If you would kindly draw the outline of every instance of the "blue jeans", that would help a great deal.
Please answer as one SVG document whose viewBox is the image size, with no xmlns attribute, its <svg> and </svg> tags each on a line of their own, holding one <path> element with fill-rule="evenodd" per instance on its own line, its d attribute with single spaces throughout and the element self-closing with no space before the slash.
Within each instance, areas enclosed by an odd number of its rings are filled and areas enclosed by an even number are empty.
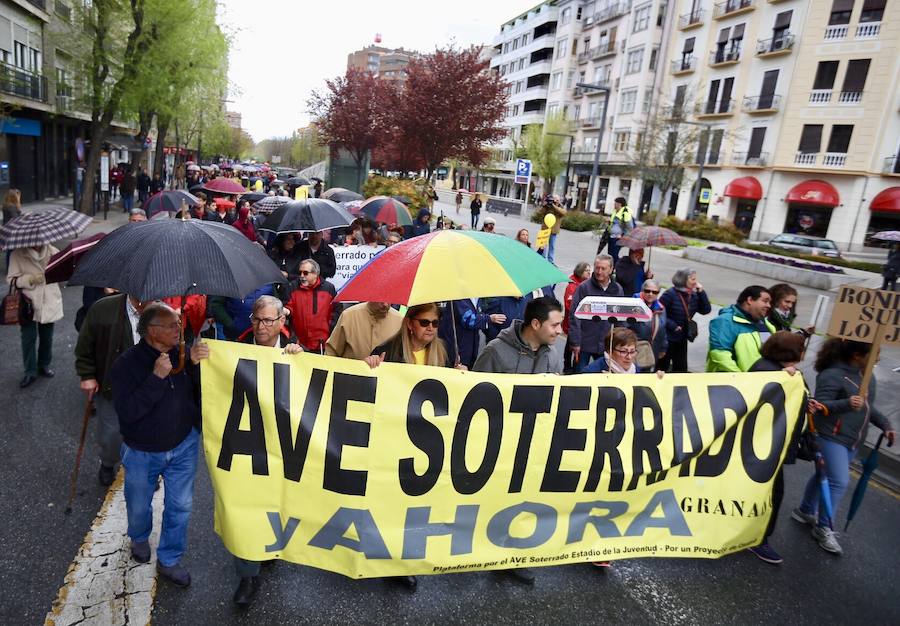
<svg viewBox="0 0 900 626">
<path fill-rule="evenodd" d="M 163 518 L 160 542 L 157 551 L 158 562 L 163 566 L 170 567 L 176 565 L 186 548 L 187 528 L 192 507 L 193 487 L 198 460 L 199 432 L 193 428 L 188 436 L 173 449 L 165 452 L 145 452 L 134 449 L 123 443 L 121 450 L 121 457 L 125 472 L 124 494 L 126 502 L 128 522 L 128 536 L 135 542 L 147 542 L 151 533 L 153 516 L 152 500 L 159 475 L 163 476 L 165 489 Z"/>
<path fill-rule="evenodd" d="M 556 234 L 550 234 L 547 251 L 547 259 L 550 263 L 554 263 L 555 251 L 555 244 L 557 236 Z"/>
<path fill-rule="evenodd" d="M 130 211 L 133 207 L 134 198 L 134 194 L 132 193 L 129 194 L 123 193 L 122 197 L 123 211 L 126 212 Z"/>
<path fill-rule="evenodd" d="M 607 246 L 607 250 L 608 254 L 612 257 L 613 261 L 613 266 L 618 259 L 620 250 L 619 239 L 611 237 L 608 242 Z"/>
<path fill-rule="evenodd" d="M 475 230 L 477 229 L 480 216 L 480 213 L 472 213 L 471 216 L 471 230 Z"/>
<path fill-rule="evenodd" d="M 579 354 L 579 358 L 577 363 L 575 365 L 575 373 L 580 373 L 594 360 L 600 357 L 600 355 L 594 353 L 586 352 L 582 350 Z"/>
<path fill-rule="evenodd" d="M 842 497 L 849 483 L 849 467 L 857 452 L 839 443 L 819 437 L 818 443 L 824 458 L 833 511 L 833 515 L 836 516 Z M 806 486 L 800 508 L 802 512 L 809 514 L 818 514 L 818 525 L 828 527 L 828 520 L 824 508 L 819 506 L 820 494 L 819 481 L 814 471 Z M 832 524 L 836 521 L 832 519 Z"/>
</svg>

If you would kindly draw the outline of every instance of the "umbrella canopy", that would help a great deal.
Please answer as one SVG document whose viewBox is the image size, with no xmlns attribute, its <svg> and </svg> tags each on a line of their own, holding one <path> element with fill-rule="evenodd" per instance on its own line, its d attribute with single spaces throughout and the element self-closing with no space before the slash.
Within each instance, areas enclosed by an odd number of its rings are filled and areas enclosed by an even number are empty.
<svg viewBox="0 0 900 626">
<path fill-rule="evenodd" d="M 201 167 L 195 164 L 196 163 L 192 163 L 187 166 L 187 171 L 201 171 Z"/>
<path fill-rule="evenodd" d="M 622 236 L 619 240 L 619 245 L 633 250 L 656 246 L 672 245 L 683 246 L 687 246 L 687 241 L 682 237 L 670 229 L 654 226 L 641 226 L 633 229 L 626 235 Z"/>
<path fill-rule="evenodd" d="M 259 229 L 263 231 L 278 233 L 294 233 L 315 232 L 348 226 L 354 220 L 353 216 L 340 205 L 332 201 L 319 198 L 309 198 L 309 199 L 289 201 L 269 215 Z"/>
<path fill-rule="evenodd" d="M 194 185 L 189 188 L 189 192 L 192 194 L 196 194 L 201 192 L 205 192 L 204 185 L 202 184 L 196 184 L 198 185 Z"/>
<path fill-rule="evenodd" d="M 862 465 L 863 470 L 853 494 L 849 508 L 845 525 L 844 532 L 848 529 L 850 523 L 861 505 L 869 481 L 871 476 L 878 467 L 878 459 L 879 449 L 884 438 L 883 432 L 878 438 L 875 446 Z"/>
<path fill-rule="evenodd" d="M 286 181 L 275 178 L 274 180 L 270 181 L 270 185 L 284 185 Z"/>
<path fill-rule="evenodd" d="M 64 239 L 74 237 L 81 233 L 93 219 L 74 210 L 59 208 L 51 208 L 26 212 L 10 220 L 0 228 L 0 248 L 7 250 L 43 245 Z"/>
<path fill-rule="evenodd" d="M 412 203 L 412 201 L 408 196 L 402 195 L 393 195 L 392 198 L 408 206 Z"/>
<path fill-rule="evenodd" d="M 207 191 L 218 193 L 234 195 L 238 195 L 246 193 L 247 190 L 239 183 L 232 179 L 224 178 L 217 178 L 204 184 L 203 189 Z"/>
<path fill-rule="evenodd" d="M 214 198 L 214 203 L 217 208 L 226 210 L 235 208 L 236 206 L 235 202 L 232 201 L 225 198 Z"/>
<path fill-rule="evenodd" d="M 265 284 L 284 282 L 283 275 L 261 247 L 251 242 L 237 229 L 221 223 L 189 219 L 167 219 L 127 224 L 110 233 L 81 259 L 69 284 L 111 287 L 145 301 L 183 294 L 189 289 L 194 293 L 242 298 Z"/>
<path fill-rule="evenodd" d="M 364 200 L 353 200 L 355 201 L 343 202 L 340 203 L 344 208 L 354 216 L 358 216 L 362 207 L 365 203 Z"/>
<path fill-rule="evenodd" d="M 230 170 L 232 169 L 232 165 L 228 163 L 222 163 L 219 167 L 223 170 Z"/>
<path fill-rule="evenodd" d="M 144 204 L 143 207 L 149 218 L 160 212 L 176 212 L 182 209 L 182 204 L 186 204 L 189 207 L 197 206 L 200 202 L 199 198 L 183 190 L 170 190 L 159 192 L 150 197 Z"/>
<path fill-rule="evenodd" d="M 269 196 L 265 193 L 259 192 L 250 192 L 242 195 L 241 200 L 244 201 L 244 200 L 249 201 L 251 205 Z"/>
<path fill-rule="evenodd" d="M 267 196 L 252 205 L 260 214 L 268 215 L 287 203 L 291 202 L 291 199 L 285 196 Z"/>
<path fill-rule="evenodd" d="M 303 177 L 291 177 L 285 181 L 287 185 L 294 186 L 300 186 L 309 185 L 310 181 Z"/>
<path fill-rule="evenodd" d="M 883 231 L 877 233 L 870 238 L 883 241 L 896 241 L 900 242 L 900 231 Z"/>
<path fill-rule="evenodd" d="M 338 188 L 331 188 L 322 193 L 321 197 L 327 199 L 340 203 L 360 200 L 364 200 L 364 196 L 355 192 L 342 188 L 336 187 Z"/>
<path fill-rule="evenodd" d="M 257 167 L 253 165 L 243 165 L 241 171 L 245 173 L 255 173 L 260 171 L 260 168 Z"/>
<path fill-rule="evenodd" d="M 539 288 L 569 280 L 566 275 L 533 250 L 510 238 L 478 231 L 440 230 L 398 243 L 380 253 L 359 270 L 336 295 L 338 301 L 377 301 L 410 306 L 423 303 L 491 296 L 521 296 Z"/>
<path fill-rule="evenodd" d="M 382 196 L 376 196 L 366 200 L 361 208 L 360 213 L 377 222 L 389 224 L 408 225 L 412 225 L 412 219 L 406 206 L 402 203 L 393 198 Z"/>
<path fill-rule="evenodd" d="M 72 241 L 68 246 L 50 258 L 45 273 L 46 283 L 65 282 L 70 279 L 81 257 L 104 237 L 105 233 L 101 232 L 87 238 Z"/>
</svg>

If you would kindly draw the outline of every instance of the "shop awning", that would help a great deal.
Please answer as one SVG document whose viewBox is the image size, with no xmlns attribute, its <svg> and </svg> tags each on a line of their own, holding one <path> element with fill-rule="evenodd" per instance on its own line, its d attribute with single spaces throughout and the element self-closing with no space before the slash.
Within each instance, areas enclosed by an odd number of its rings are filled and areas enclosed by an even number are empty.
<svg viewBox="0 0 900 626">
<path fill-rule="evenodd" d="M 840 204 L 840 200 L 838 192 L 832 185 L 825 181 L 815 179 L 802 182 L 794 186 L 788 193 L 785 199 L 786 202 L 799 203 L 809 205 L 827 207 L 832 208 Z"/>
<path fill-rule="evenodd" d="M 760 200 L 762 197 L 762 187 L 757 178 L 750 176 L 733 179 L 725 188 L 724 195 L 725 196 L 753 200 Z"/>
<path fill-rule="evenodd" d="M 900 187 L 895 186 L 885 189 L 875 196 L 870 205 L 870 211 L 887 212 L 900 213 Z"/>
</svg>

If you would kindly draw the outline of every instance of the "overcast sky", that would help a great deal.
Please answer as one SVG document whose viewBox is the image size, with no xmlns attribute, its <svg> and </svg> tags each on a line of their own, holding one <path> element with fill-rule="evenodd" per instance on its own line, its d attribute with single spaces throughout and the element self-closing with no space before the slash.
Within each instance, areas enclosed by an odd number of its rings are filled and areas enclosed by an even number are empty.
<svg viewBox="0 0 900 626">
<path fill-rule="evenodd" d="M 502 23 L 537 4 L 536 0 L 456 0 L 450 4 L 416 0 L 384 0 L 378 2 L 352 0 L 220 0 L 219 22 L 233 38 L 229 59 L 230 102 L 227 108 L 242 113 L 242 125 L 257 142 L 268 137 L 287 135 L 310 122 L 305 106 L 310 91 L 323 88 L 325 80 L 345 73 L 348 53 L 373 43 L 376 33 L 380 33 L 384 47 L 402 47 L 427 52 L 452 42 L 462 45 L 491 43 Z"/>
</svg>

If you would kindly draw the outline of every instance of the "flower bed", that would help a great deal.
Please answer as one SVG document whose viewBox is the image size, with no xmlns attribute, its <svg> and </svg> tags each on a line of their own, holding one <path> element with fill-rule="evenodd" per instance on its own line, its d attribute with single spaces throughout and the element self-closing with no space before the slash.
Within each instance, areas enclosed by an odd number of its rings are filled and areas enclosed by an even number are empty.
<svg viewBox="0 0 900 626">
<path fill-rule="evenodd" d="M 708 250 L 727 253 L 735 255 L 778 264 L 805 270 L 808 270 L 832 274 L 844 273 L 843 269 L 831 265 L 827 265 L 809 262 L 796 259 L 770 255 L 743 249 L 739 249 L 717 246 L 707 246 Z"/>
</svg>

